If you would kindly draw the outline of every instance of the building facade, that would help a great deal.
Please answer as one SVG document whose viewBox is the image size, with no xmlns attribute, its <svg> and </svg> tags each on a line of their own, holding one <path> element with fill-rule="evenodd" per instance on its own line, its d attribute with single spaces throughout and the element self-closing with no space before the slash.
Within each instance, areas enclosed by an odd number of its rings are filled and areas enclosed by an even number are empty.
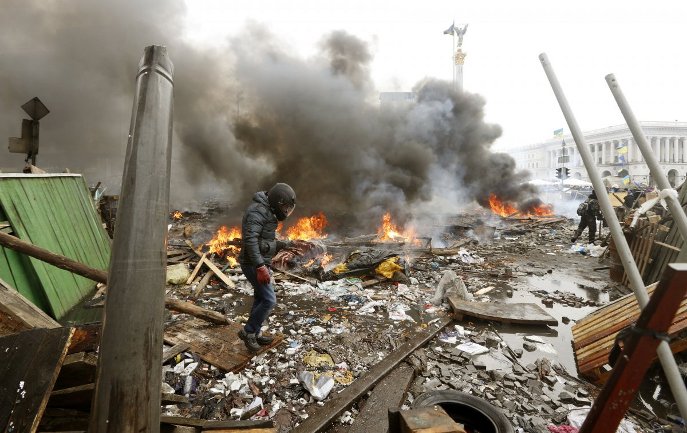
<svg viewBox="0 0 687 433">
<path fill-rule="evenodd" d="M 627 179 L 636 184 L 653 186 L 654 182 L 650 174 L 649 169 L 626 124 L 585 132 L 584 139 L 593 157 L 595 168 L 602 177 L 615 176 Z M 532 179 L 555 180 L 556 169 L 563 167 L 568 168 L 570 177 L 589 181 L 589 176 L 580 156 L 575 142 L 569 134 L 559 138 L 555 138 L 539 143 L 509 149 L 508 153 L 514 157 L 517 168 L 529 171 Z M 669 182 L 674 186 L 681 184 L 687 176 L 687 122 L 639 122 L 652 150 Z"/>
</svg>

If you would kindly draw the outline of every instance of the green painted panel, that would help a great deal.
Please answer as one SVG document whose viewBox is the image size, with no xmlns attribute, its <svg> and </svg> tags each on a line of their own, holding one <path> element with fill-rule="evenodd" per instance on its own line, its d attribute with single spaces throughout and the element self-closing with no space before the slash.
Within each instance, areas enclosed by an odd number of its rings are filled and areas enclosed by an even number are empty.
<svg viewBox="0 0 687 433">
<path fill-rule="evenodd" d="M 16 234 L 22 239 L 53 252 L 67 257 L 97 269 L 107 269 L 109 265 L 110 242 L 90 198 L 90 194 L 82 177 L 78 176 L 38 176 L 6 177 L 0 175 L 0 202 Z M 95 282 L 32 258 L 30 260 L 34 272 L 40 282 L 53 316 L 59 319 L 93 289 Z"/>
<path fill-rule="evenodd" d="M 0 279 L 4 280 L 35 305 L 44 311 L 49 312 L 51 311 L 40 282 L 37 277 L 28 256 L 0 246 Z M 7 218 L 0 205 L 0 221 L 6 221 Z"/>
</svg>

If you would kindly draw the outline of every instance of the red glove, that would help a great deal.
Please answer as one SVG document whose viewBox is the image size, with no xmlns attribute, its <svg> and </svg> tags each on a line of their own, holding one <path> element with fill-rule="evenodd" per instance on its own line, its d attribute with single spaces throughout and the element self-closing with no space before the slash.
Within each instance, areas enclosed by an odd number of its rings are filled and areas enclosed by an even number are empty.
<svg viewBox="0 0 687 433">
<path fill-rule="evenodd" d="M 266 265 L 262 265 L 256 269 L 257 275 L 257 281 L 261 284 L 269 284 L 271 278 L 270 273 Z"/>
</svg>

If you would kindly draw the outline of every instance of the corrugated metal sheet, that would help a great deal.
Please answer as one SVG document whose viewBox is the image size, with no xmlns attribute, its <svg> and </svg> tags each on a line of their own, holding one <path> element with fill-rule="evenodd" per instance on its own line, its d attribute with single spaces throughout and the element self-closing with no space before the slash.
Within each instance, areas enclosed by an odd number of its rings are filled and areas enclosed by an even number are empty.
<svg viewBox="0 0 687 433">
<path fill-rule="evenodd" d="M 16 236 L 35 245 L 98 269 L 107 269 L 109 265 L 110 242 L 92 202 L 84 179 L 79 175 L 16 175 L 0 174 L 0 209 L 11 225 Z M 93 289 L 95 282 L 35 259 L 22 256 L 0 247 L 0 276 L 16 287 L 18 291 L 54 317 L 59 319 Z"/>
</svg>

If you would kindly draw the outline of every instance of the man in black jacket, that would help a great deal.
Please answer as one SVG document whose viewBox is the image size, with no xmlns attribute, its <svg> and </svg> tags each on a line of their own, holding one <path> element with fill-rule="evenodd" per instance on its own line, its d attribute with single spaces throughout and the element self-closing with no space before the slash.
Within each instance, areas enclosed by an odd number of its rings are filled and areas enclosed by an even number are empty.
<svg viewBox="0 0 687 433">
<path fill-rule="evenodd" d="M 591 193 L 585 202 L 581 203 L 577 211 L 578 215 L 580 215 L 581 219 L 577 229 L 572 237 L 571 242 L 575 242 L 582 234 L 586 227 L 589 229 L 589 243 L 593 243 L 595 240 L 597 220 L 602 220 L 602 215 L 596 194 L 593 189 Z"/>
<path fill-rule="evenodd" d="M 294 210 L 296 197 L 295 193 L 291 187 L 284 183 L 278 183 L 267 192 L 261 191 L 256 193 L 244 214 L 242 221 L 242 246 L 239 256 L 240 265 L 244 275 L 254 288 L 254 299 L 249 318 L 243 329 L 239 332 L 239 336 L 251 352 L 257 352 L 262 345 L 269 345 L 274 338 L 261 335 L 261 327 L 276 304 L 276 296 L 271 281 L 271 273 L 269 268 L 272 258 L 278 251 L 287 246 L 285 242 L 277 241 L 275 232 L 279 221 L 285 220 Z"/>
</svg>

